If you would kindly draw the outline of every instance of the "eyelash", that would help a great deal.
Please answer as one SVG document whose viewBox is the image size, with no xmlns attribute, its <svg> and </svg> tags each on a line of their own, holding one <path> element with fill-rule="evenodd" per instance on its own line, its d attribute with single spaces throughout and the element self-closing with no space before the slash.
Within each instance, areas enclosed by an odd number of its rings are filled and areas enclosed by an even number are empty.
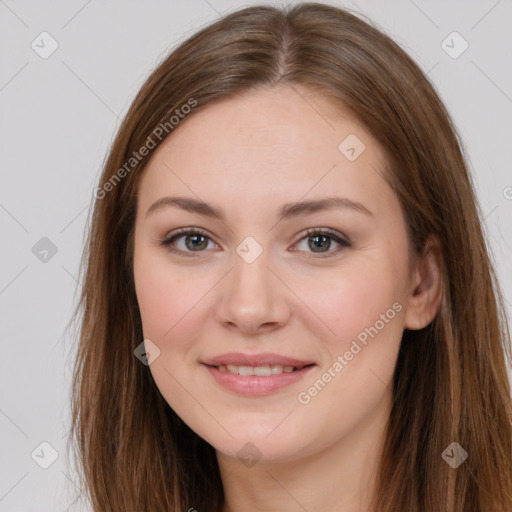
<svg viewBox="0 0 512 512">
<path fill-rule="evenodd" d="M 316 254 L 315 258 L 326 258 L 336 255 L 345 248 L 350 248 L 351 244 L 348 240 L 341 237 L 335 232 L 329 230 L 312 228 L 307 230 L 304 236 L 295 243 L 298 243 L 305 239 L 320 235 L 330 238 L 340 245 L 335 250 L 324 253 L 309 253 L 312 254 Z M 207 233 L 198 228 L 183 228 L 161 241 L 161 245 L 165 247 L 171 252 L 188 257 L 193 257 L 195 252 L 205 252 L 203 251 L 183 251 L 170 246 L 174 241 L 185 235 L 199 234 L 213 242 Z"/>
</svg>

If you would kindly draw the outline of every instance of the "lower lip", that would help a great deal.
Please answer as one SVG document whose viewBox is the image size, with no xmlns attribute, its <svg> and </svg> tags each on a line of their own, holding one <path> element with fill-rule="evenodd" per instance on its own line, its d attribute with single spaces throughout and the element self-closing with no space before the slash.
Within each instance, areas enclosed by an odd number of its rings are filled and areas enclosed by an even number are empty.
<svg viewBox="0 0 512 512">
<path fill-rule="evenodd" d="M 268 376 L 243 376 L 231 373 L 227 371 L 221 371 L 215 367 L 202 364 L 211 374 L 218 384 L 227 389 L 236 393 L 249 396 L 261 396 L 269 394 L 277 390 L 294 383 L 301 379 L 314 368 L 314 365 L 308 366 L 296 371 Z"/>
</svg>

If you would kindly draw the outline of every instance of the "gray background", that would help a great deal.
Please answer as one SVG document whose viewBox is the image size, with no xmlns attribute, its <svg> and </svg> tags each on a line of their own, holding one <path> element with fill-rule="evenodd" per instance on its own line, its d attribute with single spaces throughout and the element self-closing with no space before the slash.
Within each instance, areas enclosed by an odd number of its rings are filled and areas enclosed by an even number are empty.
<svg viewBox="0 0 512 512">
<path fill-rule="evenodd" d="M 75 476 L 67 467 L 65 447 L 69 425 L 68 401 L 75 342 L 66 329 L 74 303 L 82 241 L 92 194 L 110 143 L 124 113 L 149 72 L 178 43 L 221 14 L 255 2 L 240 3 L 228 0 L 156 1 L 123 1 L 78 0 L 55 2 L 0 0 L 0 79 L 2 187 L 0 191 L 0 216 L 2 236 L 0 288 L 1 327 L 0 468 L 0 511 L 82 510 L 73 498 Z M 509 318 L 512 311 L 512 267 L 510 263 L 512 224 L 512 179 L 510 153 L 512 138 L 512 0 L 448 1 L 397 0 L 385 2 L 329 2 L 365 13 L 390 35 L 428 72 L 454 119 L 470 158 L 489 243 L 505 293 Z M 447 53 L 441 43 L 455 30 L 470 44 L 457 59 Z M 58 42 L 58 49 L 45 60 L 31 48 L 32 41 L 47 52 L 51 41 L 38 36 L 45 30 Z M 60 455 L 46 470 L 39 466 L 52 462 L 51 449 L 39 443 L 48 442 Z M 452 54 L 462 48 L 461 39 L 448 39 Z M 38 242 L 46 236 L 58 251 L 53 255 L 47 241 Z"/>
</svg>

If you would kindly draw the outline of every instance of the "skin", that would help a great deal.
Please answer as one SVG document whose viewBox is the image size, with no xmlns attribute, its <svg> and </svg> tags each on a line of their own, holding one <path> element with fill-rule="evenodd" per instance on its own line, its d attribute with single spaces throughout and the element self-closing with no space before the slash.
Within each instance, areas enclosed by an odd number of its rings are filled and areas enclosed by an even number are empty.
<svg viewBox="0 0 512 512">
<path fill-rule="evenodd" d="M 284 87 L 254 90 L 241 96 L 217 102 L 189 116 L 155 152 L 140 182 L 135 229 L 134 275 L 144 334 L 162 351 L 149 368 L 165 400 L 190 427 L 216 449 L 226 500 L 223 511 L 270 511 L 317 510 L 343 512 L 368 510 L 386 423 L 391 407 L 391 382 L 403 330 L 422 328 L 432 320 L 440 306 L 439 250 L 434 238 L 426 254 L 413 263 L 410 259 L 406 227 L 398 199 L 381 175 L 387 160 L 377 141 L 351 114 L 304 89 Z M 317 366 L 301 381 L 262 397 L 244 397 L 221 388 L 199 362 L 227 352 L 274 352 L 315 362 Z M 374 325 L 396 302 L 402 307 L 332 380 L 305 405 L 296 398 L 327 371 L 364 329 Z M 309 213 L 277 222 L 277 212 L 284 203 L 339 196 L 362 203 L 372 215 L 345 207 Z M 167 205 L 146 214 L 152 203 L 165 196 L 181 196 L 199 199 L 225 210 L 223 221 Z M 199 240 L 199 252 L 185 235 L 175 240 L 173 246 L 189 255 L 175 254 L 160 243 L 181 227 L 201 228 L 209 238 Z M 310 228 L 330 229 L 351 242 L 347 248 L 328 238 L 320 252 L 314 252 L 305 231 Z M 248 264 L 235 250 L 248 235 L 254 238 L 264 250 L 254 262 Z M 367 148 L 352 162 L 337 147 L 350 134 L 355 134 Z M 236 454 L 250 441 L 262 457 L 250 468 Z"/>
</svg>

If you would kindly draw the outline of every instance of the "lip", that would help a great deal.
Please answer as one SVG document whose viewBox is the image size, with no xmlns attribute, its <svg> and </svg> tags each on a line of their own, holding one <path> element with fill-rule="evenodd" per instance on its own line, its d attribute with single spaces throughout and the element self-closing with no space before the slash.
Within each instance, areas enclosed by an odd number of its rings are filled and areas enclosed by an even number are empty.
<svg viewBox="0 0 512 512">
<path fill-rule="evenodd" d="M 231 365 L 240 366 L 249 366 L 254 367 L 259 366 L 272 365 L 293 366 L 298 368 L 302 368 L 315 363 L 313 361 L 305 360 L 301 360 L 282 355 L 271 353 L 248 354 L 240 353 L 227 353 L 202 361 L 202 363 L 209 366 Z"/>
<path fill-rule="evenodd" d="M 317 365 L 313 362 L 270 353 L 251 354 L 229 353 L 205 360 L 202 365 L 220 386 L 234 393 L 247 396 L 262 396 L 267 395 L 299 381 Z M 240 366 L 261 366 L 272 365 L 293 366 L 298 368 L 292 372 L 266 376 L 242 376 L 218 370 L 218 366 L 229 364 Z"/>
</svg>

